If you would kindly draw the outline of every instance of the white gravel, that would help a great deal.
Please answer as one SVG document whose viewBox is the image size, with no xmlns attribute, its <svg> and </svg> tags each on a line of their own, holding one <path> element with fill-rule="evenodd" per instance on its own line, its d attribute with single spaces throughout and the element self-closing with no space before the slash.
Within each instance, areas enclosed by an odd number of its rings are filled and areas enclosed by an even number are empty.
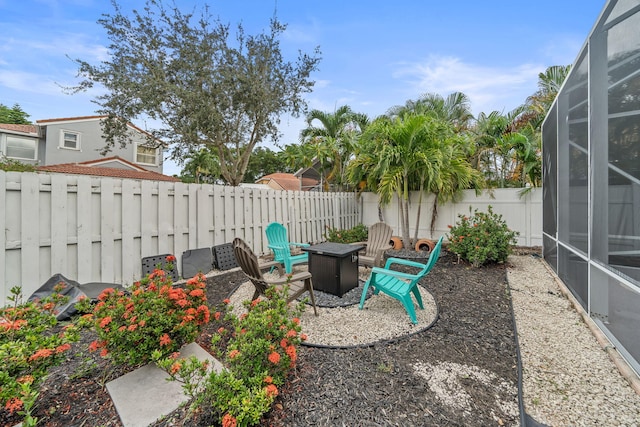
<svg viewBox="0 0 640 427">
<path fill-rule="evenodd" d="M 318 307 L 319 316 L 315 316 L 312 306 L 308 305 L 300 318 L 302 330 L 308 337 L 307 344 L 345 347 L 350 346 L 368 344 L 382 340 L 390 339 L 427 328 L 433 321 L 437 313 L 436 305 L 432 295 L 421 287 L 424 310 L 415 305 L 416 315 L 418 322 L 417 326 L 411 323 L 408 315 L 400 302 L 383 294 L 373 295 L 366 301 L 363 309 L 359 310 L 357 304 L 352 306 L 331 308 Z M 241 302 L 251 298 L 254 291 L 253 285 L 249 282 L 245 282 L 231 297 L 231 303 L 237 316 L 245 310 Z"/>
<path fill-rule="evenodd" d="M 508 270 L 508 278 L 512 293 L 512 298 L 523 365 L 523 393 L 526 412 L 538 422 L 550 426 L 640 426 L 640 395 L 636 393 L 598 341 L 576 309 L 561 290 L 561 284 L 541 259 L 529 256 L 513 256 L 508 259 L 512 265 Z"/>
</svg>

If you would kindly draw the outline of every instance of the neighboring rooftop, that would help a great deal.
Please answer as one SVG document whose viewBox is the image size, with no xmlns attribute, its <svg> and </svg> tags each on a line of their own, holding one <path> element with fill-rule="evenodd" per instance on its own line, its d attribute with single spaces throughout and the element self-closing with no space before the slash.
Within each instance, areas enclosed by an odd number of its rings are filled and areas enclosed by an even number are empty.
<svg viewBox="0 0 640 427">
<path fill-rule="evenodd" d="M 37 167 L 37 171 L 44 172 L 85 175 L 102 176 L 120 178 L 151 180 L 175 182 L 180 182 L 180 179 L 175 177 L 161 174 L 156 172 L 150 171 L 116 156 L 112 157 L 94 160 L 78 163 L 69 163 L 41 166 Z"/>
</svg>

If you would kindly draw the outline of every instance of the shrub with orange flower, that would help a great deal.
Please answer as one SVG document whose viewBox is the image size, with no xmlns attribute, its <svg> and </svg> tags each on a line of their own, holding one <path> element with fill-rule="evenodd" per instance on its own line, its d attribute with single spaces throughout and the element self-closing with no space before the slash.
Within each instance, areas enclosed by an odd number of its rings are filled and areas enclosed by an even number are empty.
<svg viewBox="0 0 640 427">
<path fill-rule="evenodd" d="M 148 362 L 154 350 L 160 350 L 163 355 L 168 355 L 176 351 L 183 345 L 194 340 L 199 334 L 203 325 L 209 322 L 210 314 L 205 295 L 206 277 L 200 274 L 188 280 L 184 287 L 173 286 L 170 276 L 159 270 L 155 270 L 152 274 L 137 282 L 126 292 L 107 289 L 99 296 L 99 303 L 92 308 L 88 300 L 76 305 L 79 310 L 93 313 L 92 321 L 102 346 L 98 347 L 92 343 L 91 350 L 101 349 L 101 354 L 108 356 L 115 362 L 121 364 L 136 365 Z"/>
<path fill-rule="evenodd" d="M 257 425 L 263 414 L 269 411 L 278 393 L 278 386 L 283 384 L 289 372 L 295 365 L 297 358 L 297 347 L 303 339 L 300 328 L 299 316 L 304 308 L 304 303 L 288 305 L 286 301 L 287 295 L 286 290 L 268 289 L 266 299 L 250 301 L 243 303 L 248 312 L 238 317 L 234 316 L 229 301 L 224 302 L 224 306 L 220 308 L 219 315 L 214 315 L 214 320 L 219 327 L 218 332 L 212 339 L 212 350 L 224 362 L 226 369 L 221 372 L 205 372 L 195 359 L 185 362 L 177 373 L 170 368 L 176 361 L 168 358 L 156 362 L 168 372 L 171 376 L 181 380 L 186 393 L 191 396 L 198 405 L 210 407 L 219 417 L 220 423 L 224 426 L 240 426 Z M 197 366 L 201 375 L 194 375 Z"/>
<path fill-rule="evenodd" d="M 71 347 L 70 343 L 79 340 L 78 328 L 71 325 L 63 328 L 56 333 L 52 333 L 52 328 L 57 325 L 55 307 L 66 303 L 68 299 L 61 294 L 64 284 L 54 286 L 54 294 L 40 301 L 23 302 L 20 287 L 11 288 L 8 298 L 10 305 L 0 308 L 0 359 L 3 363 L 0 367 L 0 413 L 4 410 L 11 414 L 19 412 L 23 416 L 22 425 L 26 427 L 35 425 L 36 419 L 31 416 L 31 411 L 37 397 L 39 388 L 48 370 L 64 361 L 66 357 L 66 353 Z"/>
</svg>

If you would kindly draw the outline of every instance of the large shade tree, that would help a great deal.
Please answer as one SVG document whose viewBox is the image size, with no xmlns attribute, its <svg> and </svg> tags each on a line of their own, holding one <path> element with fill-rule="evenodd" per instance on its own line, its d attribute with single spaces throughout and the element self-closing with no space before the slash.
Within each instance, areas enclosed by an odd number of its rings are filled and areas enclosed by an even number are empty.
<svg viewBox="0 0 640 427">
<path fill-rule="evenodd" d="M 115 13 L 105 15 L 98 21 L 105 29 L 111 42 L 108 47 L 110 59 L 94 65 L 78 58 L 79 74 L 83 79 L 74 90 L 84 90 L 98 83 L 107 90 L 94 101 L 101 107 L 97 112 L 108 116 L 103 125 L 107 151 L 116 144 L 123 146 L 131 142 L 126 123 L 135 119 L 148 119 L 150 123 L 159 123 L 149 129 L 150 135 L 171 144 L 171 158 L 179 160 L 205 146 L 217 153 L 222 178 L 231 185 L 238 185 L 242 180 L 253 148 L 266 138 L 277 140 L 279 119 L 284 112 L 297 116 L 306 109 L 303 94 L 311 91 L 314 83 L 309 78 L 319 62 L 318 48 L 311 54 L 300 53 L 295 63 L 285 60 L 278 40 L 287 27 L 276 19 L 272 19 L 269 31 L 249 36 L 239 24 L 233 35 L 229 25 L 211 17 L 206 6 L 197 20 L 193 15 L 181 12 L 176 6 L 167 9 L 160 0 L 148 0 L 142 11 L 134 10 L 128 15 L 112 0 Z"/>
</svg>

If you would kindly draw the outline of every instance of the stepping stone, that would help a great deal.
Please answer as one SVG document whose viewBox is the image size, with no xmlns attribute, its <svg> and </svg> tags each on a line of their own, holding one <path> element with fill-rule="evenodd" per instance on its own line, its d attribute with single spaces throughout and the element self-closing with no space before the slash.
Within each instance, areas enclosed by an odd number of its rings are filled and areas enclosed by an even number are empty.
<svg viewBox="0 0 640 427">
<path fill-rule="evenodd" d="M 124 427 L 146 427 L 161 417 L 167 415 L 176 409 L 183 403 L 188 401 L 188 397 L 184 393 L 180 382 L 174 381 L 166 381 L 169 375 L 154 364 L 151 363 L 105 384 Z M 180 357 L 188 358 L 195 355 L 199 360 L 209 360 L 212 364 L 212 369 L 219 373 L 223 368 L 221 363 L 196 343 L 192 343 L 183 347 L 180 352 Z"/>
</svg>

